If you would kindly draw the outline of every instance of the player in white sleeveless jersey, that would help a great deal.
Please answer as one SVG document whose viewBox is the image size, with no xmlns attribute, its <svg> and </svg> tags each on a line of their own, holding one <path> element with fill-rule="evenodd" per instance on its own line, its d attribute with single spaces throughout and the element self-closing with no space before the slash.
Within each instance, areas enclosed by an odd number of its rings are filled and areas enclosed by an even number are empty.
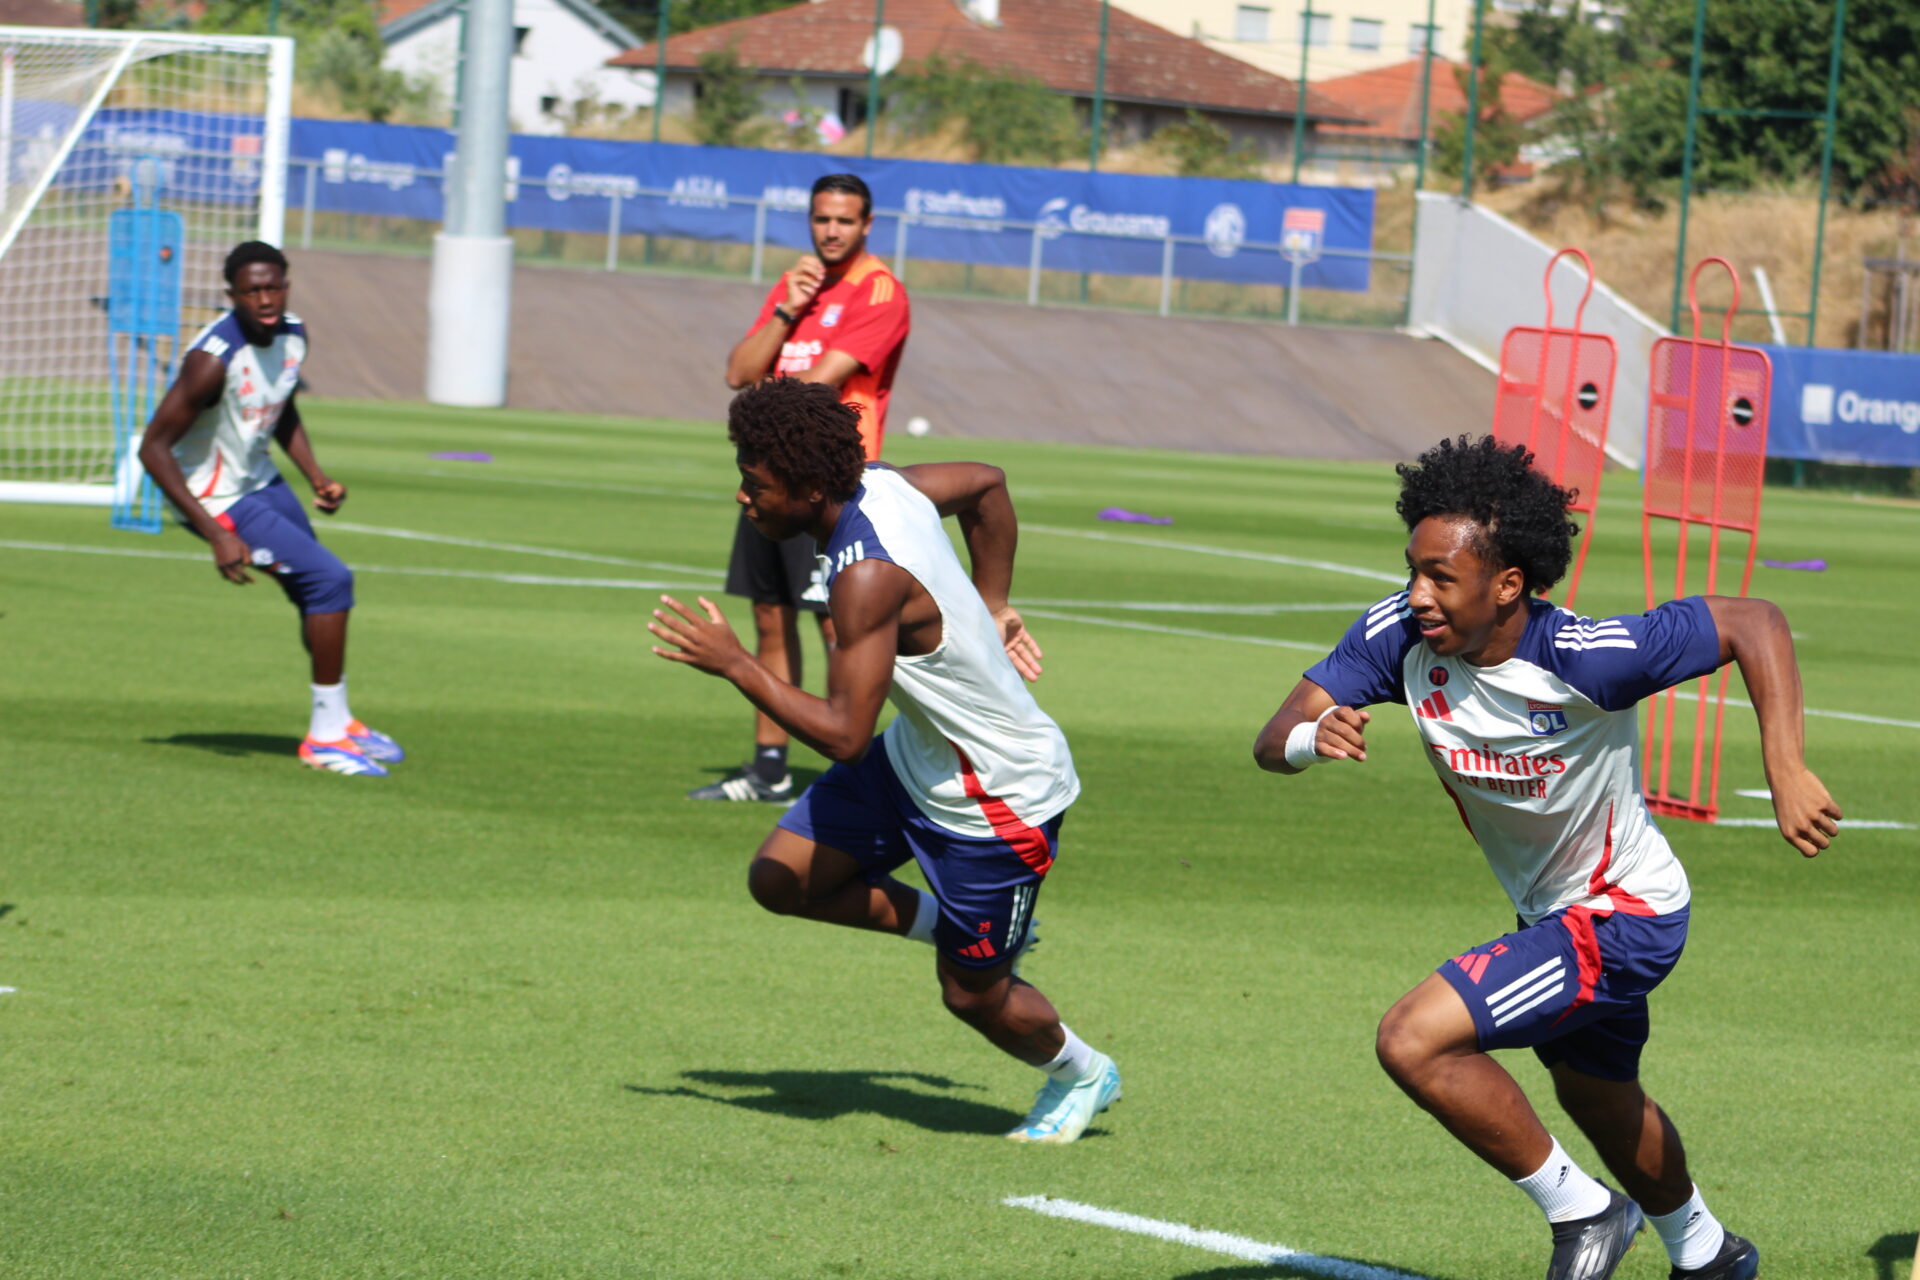
<svg viewBox="0 0 1920 1280">
<path fill-rule="evenodd" d="M 185 526 L 209 543 L 218 572 L 235 584 L 249 583 L 249 565 L 270 573 L 302 615 L 302 639 L 311 656 L 311 716 L 298 758 L 316 768 L 359 776 L 383 776 L 404 754 L 396 742 L 355 719 L 348 704 L 344 671 L 347 624 L 354 597 L 351 571 L 315 539 L 310 522 L 273 462 L 268 446 L 277 440 L 313 487 L 316 509 L 331 516 L 347 498 L 346 486 L 328 477 L 315 458 L 295 399 L 307 350 L 306 327 L 287 310 L 287 260 L 276 247 L 253 240 L 232 249 L 223 267 L 232 309 L 201 331 L 188 346 L 179 374 L 156 410 L 141 441 L 140 459 Z"/>
<path fill-rule="evenodd" d="M 749 887 L 769 911 L 932 942 L 945 1005 L 999 1048 L 1048 1073 L 1029 1115 L 1006 1136 L 1020 1141 L 1071 1142 L 1121 1093 L 1116 1066 L 1065 1027 L 1044 995 L 1014 974 L 1015 962 L 1029 942 L 1034 898 L 1057 853 L 1060 826 L 1080 787 L 1064 736 L 1025 686 L 1040 674 L 1040 652 L 1008 603 L 1017 525 L 1001 471 L 979 463 L 950 463 L 895 469 L 865 462 L 856 412 L 828 386 L 779 378 L 736 395 L 728 419 L 742 480 L 737 499 L 756 528 L 776 541 L 809 533 L 821 548 L 836 635 L 824 699 L 786 684 L 741 647 L 720 611 L 704 598 L 696 610 L 666 597 L 649 629 L 670 646 L 653 652 L 729 680 L 766 714 L 836 763 L 805 793 L 762 844 L 750 868 Z M 941 521 L 957 515 L 973 567 L 963 570 Z M 892 877 L 911 857 L 934 890 L 922 893 Z M 883 735 L 873 737 L 882 704 L 890 698 L 899 713 Z"/>
<path fill-rule="evenodd" d="M 1755 706 L 1779 830 L 1804 856 L 1813 857 L 1837 834 L 1840 811 L 1803 759 L 1800 681 L 1786 621 L 1768 601 L 1695 596 L 1628 617 L 1581 619 L 1538 598 L 1564 574 L 1571 555 L 1570 495 L 1532 468 L 1528 451 L 1464 437 L 1443 442 L 1401 471 L 1400 514 L 1409 529 L 1409 587 L 1369 608 L 1326 659 L 1310 669 L 1261 733 L 1254 752 L 1262 768 L 1289 774 L 1328 760 L 1364 761 L 1368 704 L 1405 703 L 1435 773 L 1516 908 L 1518 930 L 1455 956 L 1393 1006 L 1379 1027 L 1377 1055 L 1395 1081 L 1468 1147 L 1532 1197 L 1553 1225 L 1548 1280 L 1606 1280 L 1647 1218 L 1668 1248 L 1674 1280 L 1750 1280 L 1758 1273 L 1758 1249 L 1720 1226 L 1691 1180 L 1678 1132 L 1637 1081 L 1649 1024 L 1647 997 L 1678 961 L 1688 929 L 1689 883 L 1642 798 L 1636 703 L 1664 689 L 1736 661 Z M 1487 1051 L 1530 1046 L 1550 1070 L 1558 1099 L 1628 1194 L 1615 1193 L 1585 1174 L 1546 1130 L 1518 1085 Z"/>
</svg>

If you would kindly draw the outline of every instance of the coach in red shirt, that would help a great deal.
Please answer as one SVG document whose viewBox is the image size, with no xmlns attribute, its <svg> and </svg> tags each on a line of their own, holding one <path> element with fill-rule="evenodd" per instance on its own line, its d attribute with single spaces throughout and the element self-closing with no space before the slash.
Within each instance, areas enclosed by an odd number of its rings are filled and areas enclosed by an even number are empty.
<svg viewBox="0 0 1920 1280">
<path fill-rule="evenodd" d="M 775 375 L 831 384 L 858 413 L 868 460 L 879 459 L 891 389 L 910 327 L 907 292 L 882 261 L 865 250 L 872 221 L 872 195 L 863 180 L 849 173 L 818 178 L 811 189 L 809 223 L 814 253 L 802 257 L 770 290 L 750 330 L 729 352 L 725 379 L 736 390 Z M 759 534 L 742 514 L 736 532 L 725 590 L 753 601 L 758 658 L 778 678 L 799 686 L 803 664 L 796 616 L 802 608 L 817 615 L 825 644 L 833 641 L 825 587 L 818 574 L 815 543 L 803 535 L 778 544 Z M 796 796 L 787 767 L 788 736 L 782 726 L 756 712 L 755 755 L 737 774 L 689 792 L 689 799 L 788 803 Z"/>
</svg>

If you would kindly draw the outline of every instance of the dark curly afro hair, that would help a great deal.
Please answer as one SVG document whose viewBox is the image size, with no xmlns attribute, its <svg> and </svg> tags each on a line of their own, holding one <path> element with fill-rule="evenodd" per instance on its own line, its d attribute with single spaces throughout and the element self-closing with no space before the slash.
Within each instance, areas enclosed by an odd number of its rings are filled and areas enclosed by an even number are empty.
<svg viewBox="0 0 1920 1280">
<path fill-rule="evenodd" d="M 841 401 L 835 387 L 780 376 L 742 390 L 730 402 L 728 433 L 741 462 L 765 466 L 791 493 L 804 494 L 817 490 L 835 501 L 848 501 L 858 489 L 867 458 L 859 429 L 859 411 Z"/>
<path fill-rule="evenodd" d="M 1522 446 L 1504 446 L 1491 436 L 1475 439 L 1463 434 L 1456 439 L 1444 439 L 1413 462 L 1396 467 L 1402 483 L 1396 509 L 1410 532 L 1424 519 L 1437 516 L 1464 516 L 1480 526 L 1474 550 L 1494 569 L 1520 568 L 1529 595 L 1547 591 L 1566 573 L 1578 527 L 1566 515 L 1576 491 L 1555 485 L 1533 466 L 1535 456 Z"/>
</svg>

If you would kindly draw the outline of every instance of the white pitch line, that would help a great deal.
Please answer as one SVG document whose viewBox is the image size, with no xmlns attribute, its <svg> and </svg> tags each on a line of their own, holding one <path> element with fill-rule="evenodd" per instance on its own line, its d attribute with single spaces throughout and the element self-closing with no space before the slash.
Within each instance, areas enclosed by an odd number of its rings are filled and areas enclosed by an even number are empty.
<svg viewBox="0 0 1920 1280">
<path fill-rule="evenodd" d="M 1078 1221 L 1151 1237 L 1268 1266 L 1284 1266 L 1292 1270 L 1333 1280 L 1428 1280 L 1415 1273 L 1306 1252 L 1283 1245 L 1261 1242 L 1245 1237 L 1105 1209 L 1047 1196 L 1003 1198 L 1003 1205 L 1029 1210 L 1046 1216 Z"/>
<path fill-rule="evenodd" d="M 1330 645 L 1248 636 L 1116 619 L 1103 618 L 1029 607 L 1023 603 L 1017 603 L 1021 615 L 1095 626 L 1102 626 L 1167 635 L 1242 643 L 1265 647 L 1273 647 L 1324 654 L 1330 650 Z"/>
<path fill-rule="evenodd" d="M 1015 602 L 1020 607 L 1089 608 L 1136 612 L 1249 616 L 1268 616 L 1292 613 L 1327 612 L 1345 612 L 1369 609 L 1374 601 L 1361 602 L 1246 604 L 1195 604 L 1159 601 L 1072 600 L 1064 599 L 1023 599 Z"/>
<path fill-rule="evenodd" d="M 329 529 L 374 536 L 382 536 L 408 540 L 620 566 L 652 569 L 666 572 L 703 575 L 711 573 L 712 569 L 667 562 L 661 562 L 503 542 L 336 521 L 328 524 Z"/>
<path fill-rule="evenodd" d="M 1277 554 L 1152 538 L 1023 522 L 1023 530 L 1102 541 L 1205 554 L 1319 570 L 1399 585 L 1406 581 L 1405 573 L 1392 573 L 1334 562 L 1293 557 Z"/>
<path fill-rule="evenodd" d="M 500 484 L 515 484 L 575 490 L 705 501 L 733 501 L 733 493 L 717 486 L 710 490 L 688 490 L 628 484 L 590 482 L 437 469 L 415 471 L 396 468 L 356 468 L 388 474 L 469 480 Z"/>
<path fill-rule="evenodd" d="M 712 580 L 696 583 L 627 579 L 566 577 L 424 567 L 409 567 L 358 564 L 351 566 L 355 573 L 385 574 L 477 580 L 516 585 L 579 587 L 639 590 L 718 591 Z M 206 564 L 209 558 L 203 554 L 136 548 L 111 548 L 77 545 L 0 540 L 1 548 L 167 560 Z"/>
<path fill-rule="evenodd" d="M 1808 716 L 1902 728 L 1920 729 L 1920 721 L 1907 720 L 1806 707 L 1803 713 Z M 1745 700 L 1729 696 L 1724 700 L 1728 706 L 1752 709 L 1754 704 Z M 1676 697 L 1689 700 L 1697 700 L 1698 694 L 1690 690 L 1676 690 Z"/>
<path fill-rule="evenodd" d="M 1920 830 L 1920 825 L 1887 820 L 1840 819 L 1838 824 L 1842 832 L 1858 829 L 1903 830 Z M 1718 818 L 1715 822 L 1706 825 L 1747 828 L 1773 828 L 1777 826 L 1775 819 L 1763 818 Z"/>
</svg>

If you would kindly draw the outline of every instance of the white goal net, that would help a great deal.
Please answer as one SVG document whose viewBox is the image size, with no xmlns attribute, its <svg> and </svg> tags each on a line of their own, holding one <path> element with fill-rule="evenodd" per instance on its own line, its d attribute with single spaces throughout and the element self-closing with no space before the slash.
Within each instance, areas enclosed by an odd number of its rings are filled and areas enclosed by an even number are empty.
<svg viewBox="0 0 1920 1280">
<path fill-rule="evenodd" d="M 225 253 L 240 240 L 281 241 L 292 64 L 291 39 L 104 32 L 0 26 L 0 500 L 110 502 L 120 434 L 122 490 L 139 475 L 124 446 L 129 431 L 137 433 L 172 379 L 181 343 L 225 308 L 221 267 Z"/>
</svg>

